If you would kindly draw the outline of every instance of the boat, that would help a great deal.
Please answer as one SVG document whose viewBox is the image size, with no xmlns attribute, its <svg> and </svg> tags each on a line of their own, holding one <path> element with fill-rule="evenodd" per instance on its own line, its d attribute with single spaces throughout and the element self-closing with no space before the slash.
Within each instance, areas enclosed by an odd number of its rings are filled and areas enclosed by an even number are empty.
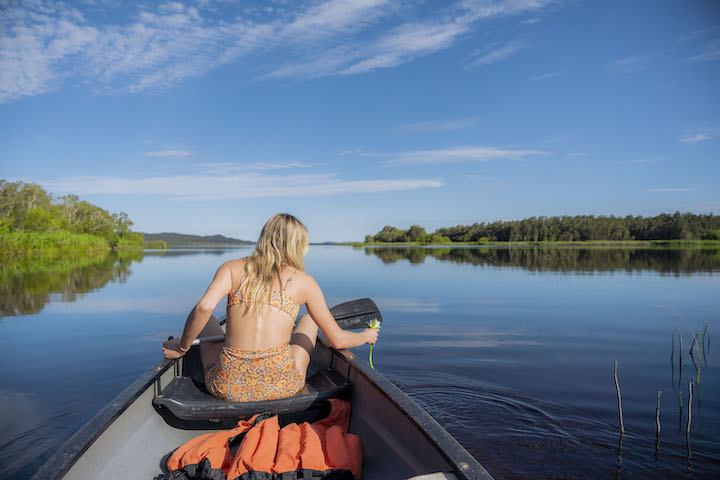
<svg viewBox="0 0 720 480">
<path fill-rule="evenodd" d="M 165 464 L 171 453 L 179 446 L 200 435 L 234 427 L 238 420 L 262 412 L 276 413 L 286 421 L 313 421 L 327 411 L 329 398 L 342 398 L 351 402 L 350 432 L 360 437 L 364 444 L 363 479 L 466 480 L 492 480 L 491 476 L 471 454 L 435 420 L 406 394 L 349 350 L 334 349 L 320 335 L 308 369 L 308 382 L 301 392 L 291 398 L 259 402 L 228 402 L 218 400 L 205 390 L 202 377 L 202 365 L 195 346 L 181 359 L 163 359 L 138 378 L 67 441 L 33 476 L 31 480 L 142 479 L 172 478 Z M 380 315 L 371 299 L 361 299 L 336 306 L 331 311 L 342 328 L 358 327 L 365 318 Z"/>
</svg>

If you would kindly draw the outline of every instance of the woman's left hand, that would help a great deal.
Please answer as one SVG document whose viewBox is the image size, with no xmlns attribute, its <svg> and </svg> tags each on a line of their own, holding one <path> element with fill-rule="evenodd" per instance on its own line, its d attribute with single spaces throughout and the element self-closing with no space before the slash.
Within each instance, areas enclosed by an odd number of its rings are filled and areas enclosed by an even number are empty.
<svg viewBox="0 0 720 480">
<path fill-rule="evenodd" d="M 186 353 L 180 347 L 181 338 L 174 338 L 164 342 L 162 347 L 165 357 L 169 359 L 176 359 L 182 357 Z"/>
</svg>

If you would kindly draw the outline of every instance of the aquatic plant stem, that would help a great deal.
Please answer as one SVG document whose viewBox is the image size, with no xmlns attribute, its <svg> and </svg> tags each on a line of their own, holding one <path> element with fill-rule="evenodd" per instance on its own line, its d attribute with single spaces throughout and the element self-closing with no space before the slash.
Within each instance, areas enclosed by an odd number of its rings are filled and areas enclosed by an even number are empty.
<svg viewBox="0 0 720 480">
<path fill-rule="evenodd" d="M 624 435 L 624 427 L 622 410 L 621 397 L 618 380 L 617 375 L 617 361 L 615 361 L 614 366 L 614 379 L 618 398 L 619 414 L 620 424 L 621 436 Z"/>
<path fill-rule="evenodd" d="M 689 440 L 690 435 L 692 416 L 692 399 L 694 379 L 692 377 L 689 383 L 688 407 L 688 416 L 687 423 L 686 436 Z"/>
<path fill-rule="evenodd" d="M 660 436 L 659 435 L 661 431 L 660 416 L 660 409 L 662 392 L 658 391 L 657 401 L 656 414 L 656 435 Z"/>
<path fill-rule="evenodd" d="M 671 308 L 664 305 L 657 305 L 658 307 L 663 308 L 664 308 L 670 311 L 680 318 L 688 327 L 692 333 L 693 337 L 695 337 L 695 333 L 694 332 L 687 321 L 679 314 L 674 310 Z"/>
<path fill-rule="evenodd" d="M 674 328 L 672 337 L 671 356 L 671 383 L 673 387 L 673 391 L 675 391 L 674 380 L 674 352 L 675 338 L 675 334 L 677 329 L 675 329 Z"/>
</svg>

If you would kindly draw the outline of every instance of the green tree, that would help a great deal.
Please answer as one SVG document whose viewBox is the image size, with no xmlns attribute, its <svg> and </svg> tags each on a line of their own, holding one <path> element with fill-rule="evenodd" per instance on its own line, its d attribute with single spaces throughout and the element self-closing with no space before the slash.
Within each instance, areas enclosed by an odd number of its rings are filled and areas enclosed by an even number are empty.
<svg viewBox="0 0 720 480">
<path fill-rule="evenodd" d="M 420 236 L 425 234 L 426 232 L 424 228 L 417 225 L 412 225 L 405 235 L 406 241 L 413 242 L 417 241 Z"/>
</svg>

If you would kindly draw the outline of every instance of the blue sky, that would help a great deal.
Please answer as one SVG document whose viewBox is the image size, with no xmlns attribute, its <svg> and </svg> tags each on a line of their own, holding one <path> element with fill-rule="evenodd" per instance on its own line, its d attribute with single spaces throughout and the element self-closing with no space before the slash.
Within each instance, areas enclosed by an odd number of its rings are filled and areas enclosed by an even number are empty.
<svg viewBox="0 0 720 480">
<path fill-rule="evenodd" d="M 57 2 L 0 0 L 0 178 L 39 183 L 55 195 L 72 193 L 113 212 L 126 211 L 139 231 L 218 234 L 255 240 L 265 219 L 282 210 L 296 215 L 309 226 L 311 241 L 359 240 L 389 224 L 405 228 L 417 223 L 427 228 L 542 215 L 655 215 L 662 212 L 720 213 L 720 4 L 715 1 L 431 1 L 373 0 L 128 2 L 114 1 Z"/>
</svg>

